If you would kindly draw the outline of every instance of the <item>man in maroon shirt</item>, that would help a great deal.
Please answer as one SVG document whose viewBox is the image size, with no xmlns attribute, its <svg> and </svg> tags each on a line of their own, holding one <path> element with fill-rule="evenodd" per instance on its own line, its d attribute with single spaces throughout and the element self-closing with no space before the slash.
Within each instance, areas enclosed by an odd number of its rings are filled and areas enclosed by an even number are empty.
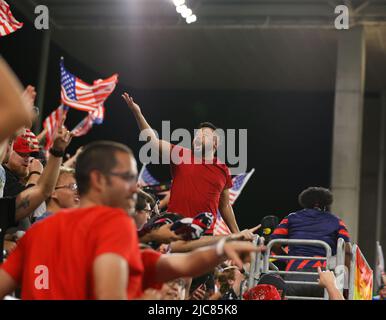
<svg viewBox="0 0 386 320">
<path fill-rule="evenodd" d="M 186 217 L 193 217 L 199 213 L 204 212 L 211 212 L 216 218 L 217 208 L 232 233 L 237 233 L 239 230 L 232 207 L 229 201 L 229 189 L 232 185 L 230 173 L 226 165 L 220 162 L 215 156 L 219 141 L 219 136 L 215 133 L 216 127 L 212 124 L 207 122 L 201 124 L 193 140 L 193 151 L 182 147 L 173 145 L 166 141 L 158 139 L 158 138 L 142 114 L 140 108 L 127 93 L 122 95 L 134 115 L 140 130 L 147 130 L 147 133 L 150 137 L 150 143 L 154 145 L 161 155 L 167 154 L 171 156 L 171 170 L 173 178 L 170 201 L 168 207 L 168 211 L 180 214 Z M 209 233 L 213 231 L 214 222 Z M 181 161 L 176 163 L 176 158 Z"/>
</svg>

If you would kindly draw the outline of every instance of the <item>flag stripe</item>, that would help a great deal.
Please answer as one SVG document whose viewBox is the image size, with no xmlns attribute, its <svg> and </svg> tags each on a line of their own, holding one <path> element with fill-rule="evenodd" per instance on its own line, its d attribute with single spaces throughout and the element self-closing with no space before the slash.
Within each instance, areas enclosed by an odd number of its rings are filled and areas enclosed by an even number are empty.
<svg viewBox="0 0 386 320">
<path fill-rule="evenodd" d="M 0 0 L 0 36 L 4 36 L 8 35 L 21 28 L 22 28 L 23 24 L 22 22 L 17 21 L 15 17 L 13 16 L 9 6 L 4 0 Z"/>
</svg>

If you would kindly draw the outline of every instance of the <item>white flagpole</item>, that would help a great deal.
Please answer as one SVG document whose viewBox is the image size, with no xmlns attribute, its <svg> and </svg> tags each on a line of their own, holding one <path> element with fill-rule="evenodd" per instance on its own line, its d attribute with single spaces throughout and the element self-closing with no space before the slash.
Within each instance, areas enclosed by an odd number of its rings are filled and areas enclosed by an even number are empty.
<svg viewBox="0 0 386 320">
<path fill-rule="evenodd" d="M 146 167 L 146 163 L 144 164 L 143 165 L 138 175 L 138 181 L 140 181 L 142 177 L 144 171 Z"/>
<path fill-rule="evenodd" d="M 233 202 L 233 206 L 234 204 L 238 198 L 241 193 L 241 192 L 252 175 L 254 173 L 255 169 L 253 168 L 247 175 L 244 180 L 242 185 Z"/>
<path fill-rule="evenodd" d="M 379 241 L 376 242 L 377 248 L 376 267 L 376 276 L 377 284 L 379 287 L 382 283 L 382 274 L 384 271 L 384 259 L 381 245 L 380 245 Z"/>
</svg>

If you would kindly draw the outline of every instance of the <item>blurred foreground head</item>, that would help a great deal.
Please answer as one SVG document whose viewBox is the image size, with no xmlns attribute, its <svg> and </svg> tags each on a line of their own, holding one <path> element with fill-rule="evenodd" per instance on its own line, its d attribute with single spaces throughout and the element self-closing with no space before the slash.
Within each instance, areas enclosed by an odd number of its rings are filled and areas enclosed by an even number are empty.
<svg viewBox="0 0 386 320">
<path fill-rule="evenodd" d="M 137 164 L 132 152 L 128 147 L 122 144 L 111 141 L 97 141 L 87 145 L 79 155 L 76 163 L 75 174 L 79 194 L 81 198 L 86 198 L 98 204 L 125 209 L 131 214 L 135 214 L 135 207 L 137 192 Z"/>
</svg>

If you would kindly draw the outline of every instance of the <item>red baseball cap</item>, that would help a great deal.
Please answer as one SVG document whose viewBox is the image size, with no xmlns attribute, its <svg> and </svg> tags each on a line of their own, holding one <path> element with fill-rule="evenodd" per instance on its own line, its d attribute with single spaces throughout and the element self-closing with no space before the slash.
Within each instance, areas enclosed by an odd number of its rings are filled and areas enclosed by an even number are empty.
<svg viewBox="0 0 386 320">
<path fill-rule="evenodd" d="M 28 139 L 22 136 L 18 136 L 15 140 L 13 146 L 13 150 L 19 153 L 30 153 L 39 152 L 39 148 L 35 148 L 37 147 Z"/>
<path fill-rule="evenodd" d="M 280 294 L 277 289 L 273 285 L 263 284 L 259 284 L 245 292 L 242 297 L 246 300 L 282 300 Z"/>
</svg>

